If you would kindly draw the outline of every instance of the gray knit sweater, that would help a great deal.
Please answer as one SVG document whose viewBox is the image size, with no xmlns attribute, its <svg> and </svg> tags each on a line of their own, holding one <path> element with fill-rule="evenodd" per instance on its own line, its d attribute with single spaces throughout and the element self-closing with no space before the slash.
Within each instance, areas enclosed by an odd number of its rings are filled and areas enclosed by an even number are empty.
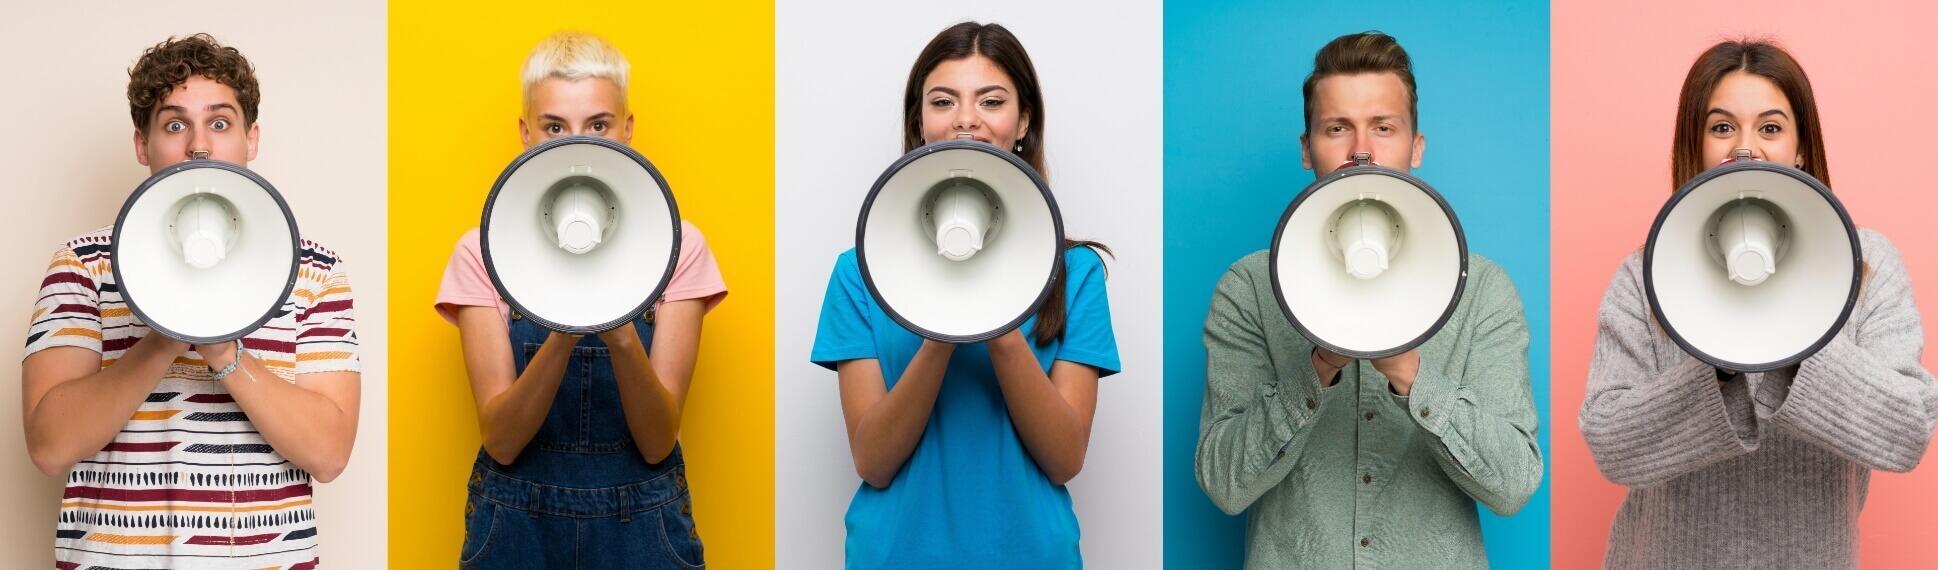
<svg viewBox="0 0 1938 570">
<path fill-rule="evenodd" d="M 1918 465 L 1933 429 L 1938 390 L 1919 361 L 1924 339 L 1909 280 L 1896 250 L 1881 234 L 1862 229 L 1861 246 L 1870 271 L 1850 320 L 1830 343 L 1795 367 L 1719 382 L 1714 368 L 1680 350 L 1652 320 L 1646 304 L 1640 255 L 1630 255 L 1613 280 L 1600 307 L 1598 336 L 1579 425 L 1598 466 L 1607 479 L 1630 488 L 1613 526 L 1604 564 L 1612 568 L 1828 568 L 1856 565 L 1856 519 L 1865 501 L 1870 469 L 1904 472 Z"/>
</svg>

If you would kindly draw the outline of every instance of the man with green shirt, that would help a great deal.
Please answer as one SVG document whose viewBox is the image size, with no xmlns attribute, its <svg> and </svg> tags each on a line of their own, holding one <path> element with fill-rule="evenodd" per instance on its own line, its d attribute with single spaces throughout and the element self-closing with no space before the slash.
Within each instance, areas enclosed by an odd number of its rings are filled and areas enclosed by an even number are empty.
<svg viewBox="0 0 1938 570">
<path fill-rule="evenodd" d="M 1487 566 L 1475 501 L 1504 516 L 1517 512 L 1538 487 L 1543 472 L 1527 363 L 1528 333 L 1518 293 L 1503 269 L 1481 256 L 1470 256 L 1467 282 L 1451 318 L 1433 338 L 1414 350 L 1383 359 L 1356 360 L 1318 348 L 1295 330 L 1274 299 L 1267 250 L 1241 258 L 1219 282 L 1205 325 L 1207 373 L 1195 467 L 1199 484 L 1218 507 L 1229 514 L 1247 513 L 1247 567 L 1261 568 L 1423 567 L 1463 568 Z M 1417 97 L 1408 54 L 1392 37 L 1374 31 L 1338 37 L 1320 50 L 1304 86 L 1306 132 L 1301 135 L 1302 165 L 1321 177 L 1346 164 L 1354 153 L 1370 153 L 1375 164 L 1404 171 L 1421 166 L 1426 140 L 1417 130 Z"/>
</svg>

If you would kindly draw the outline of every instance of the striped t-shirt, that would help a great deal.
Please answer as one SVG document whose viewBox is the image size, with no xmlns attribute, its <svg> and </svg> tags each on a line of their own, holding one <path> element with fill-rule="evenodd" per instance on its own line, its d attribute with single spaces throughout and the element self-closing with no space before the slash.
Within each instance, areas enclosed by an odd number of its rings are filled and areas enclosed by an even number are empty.
<svg viewBox="0 0 1938 570">
<path fill-rule="evenodd" d="M 310 477 L 271 448 L 220 383 L 213 380 L 204 360 L 191 349 L 172 362 L 158 385 L 110 445 L 73 466 L 68 475 L 55 534 L 56 568 L 136 568 L 191 567 L 312 568 L 317 565 L 315 516 L 311 506 Z M 43 279 L 29 329 L 26 354 L 61 345 L 99 351 L 105 369 L 149 331 L 122 299 L 111 269 L 111 228 L 103 228 L 67 242 L 56 252 Z M 330 250 L 303 239 L 296 285 L 277 316 L 242 340 L 243 347 L 283 381 L 293 381 L 297 374 L 359 370 L 350 285 L 343 262 Z"/>
</svg>

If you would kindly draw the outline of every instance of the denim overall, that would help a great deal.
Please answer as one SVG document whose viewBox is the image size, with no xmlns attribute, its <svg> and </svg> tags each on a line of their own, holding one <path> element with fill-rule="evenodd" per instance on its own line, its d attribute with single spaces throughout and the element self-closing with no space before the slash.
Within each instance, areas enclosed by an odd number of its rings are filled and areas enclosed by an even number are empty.
<svg viewBox="0 0 1938 570">
<path fill-rule="evenodd" d="M 481 449 L 469 480 L 465 539 L 460 555 L 461 568 L 533 570 L 552 568 L 703 568 L 703 548 L 694 525 L 680 447 L 656 465 L 645 463 L 626 425 L 607 347 L 595 336 L 587 335 L 576 344 L 545 422 L 511 466 L 499 465 Z M 508 328 L 517 371 L 521 374 L 550 331 L 514 314 Z M 651 311 L 633 322 L 644 346 L 650 347 L 654 328 Z"/>
</svg>

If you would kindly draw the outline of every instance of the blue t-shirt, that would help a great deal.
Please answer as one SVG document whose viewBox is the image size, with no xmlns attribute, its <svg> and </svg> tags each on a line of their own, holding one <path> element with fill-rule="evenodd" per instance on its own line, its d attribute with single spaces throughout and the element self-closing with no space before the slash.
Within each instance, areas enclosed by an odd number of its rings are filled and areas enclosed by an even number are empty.
<svg viewBox="0 0 1938 570">
<path fill-rule="evenodd" d="M 861 483 L 847 513 L 846 565 L 850 568 L 1080 568 L 1079 526 L 1066 488 L 1052 484 L 1025 449 L 1011 421 L 985 345 L 958 346 L 950 360 L 922 438 L 885 490 Z M 830 369 L 845 360 L 876 358 L 889 388 L 893 388 L 922 344 L 921 337 L 901 327 L 884 312 L 864 284 L 852 249 L 838 257 L 824 301 L 811 361 Z M 1056 359 L 1092 366 L 1106 377 L 1120 368 L 1108 306 L 1104 269 L 1099 255 L 1089 247 L 1075 247 L 1064 252 L 1067 320 L 1063 338 L 1046 346 L 1031 345 L 1046 373 Z M 1028 336 L 1035 328 L 1033 316 L 1020 329 Z"/>
</svg>

